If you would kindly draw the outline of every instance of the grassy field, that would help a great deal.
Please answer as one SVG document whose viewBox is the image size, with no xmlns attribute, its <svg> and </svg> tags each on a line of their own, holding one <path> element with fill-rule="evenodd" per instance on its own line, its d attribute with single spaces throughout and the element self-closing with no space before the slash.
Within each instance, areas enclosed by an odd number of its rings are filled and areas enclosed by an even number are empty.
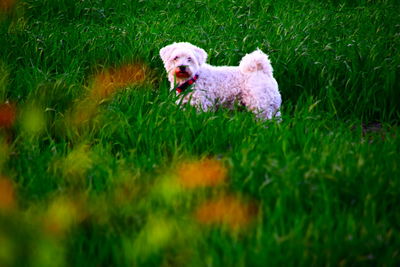
<svg viewBox="0 0 400 267">
<path fill-rule="evenodd" d="M 191 1 L 65 0 L 1 0 L 0 7 L 0 266 L 335 266 L 396 266 L 400 264 L 400 13 L 400 3 L 395 0 L 320 1 L 296 0 Z M 237 65 L 242 57 L 258 47 L 269 54 L 283 98 L 282 123 L 256 121 L 251 113 L 241 109 L 199 113 L 192 108 L 182 109 L 175 105 L 158 52 L 160 48 L 175 41 L 188 41 L 208 51 L 208 62 L 215 65 Z"/>
</svg>

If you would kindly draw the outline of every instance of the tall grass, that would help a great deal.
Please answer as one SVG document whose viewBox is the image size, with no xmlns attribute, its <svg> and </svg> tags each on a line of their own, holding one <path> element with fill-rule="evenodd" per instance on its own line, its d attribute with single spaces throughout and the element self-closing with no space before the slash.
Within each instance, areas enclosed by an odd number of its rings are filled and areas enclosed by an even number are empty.
<svg viewBox="0 0 400 267">
<path fill-rule="evenodd" d="M 400 262 L 399 210 L 398 206 L 400 149 L 399 136 L 400 18 L 398 1 L 201 1 L 21 0 L 0 8 L 0 266 L 118 265 L 125 266 L 150 265 L 195 266 L 336 265 L 396 265 Z M 241 109 L 198 112 L 194 108 L 176 106 L 158 52 L 160 48 L 174 41 L 189 41 L 208 51 L 208 62 L 217 65 L 237 65 L 242 56 L 258 47 L 270 55 L 283 98 L 282 122 L 259 122 L 251 113 Z"/>
</svg>

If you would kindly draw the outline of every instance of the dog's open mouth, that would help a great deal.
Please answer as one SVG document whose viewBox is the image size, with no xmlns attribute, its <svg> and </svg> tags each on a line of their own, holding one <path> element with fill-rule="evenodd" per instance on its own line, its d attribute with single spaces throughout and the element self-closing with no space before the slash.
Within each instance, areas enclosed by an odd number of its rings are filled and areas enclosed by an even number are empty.
<svg viewBox="0 0 400 267">
<path fill-rule="evenodd" d="M 190 76 L 189 72 L 183 71 L 176 71 L 175 73 L 177 78 L 189 78 Z"/>
</svg>

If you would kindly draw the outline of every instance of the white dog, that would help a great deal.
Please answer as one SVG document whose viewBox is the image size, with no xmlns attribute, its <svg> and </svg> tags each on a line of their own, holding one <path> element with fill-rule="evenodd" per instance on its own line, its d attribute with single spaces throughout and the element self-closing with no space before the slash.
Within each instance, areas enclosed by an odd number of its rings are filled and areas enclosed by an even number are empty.
<svg viewBox="0 0 400 267">
<path fill-rule="evenodd" d="M 160 50 L 160 55 L 165 68 L 168 73 L 168 78 L 171 84 L 171 90 L 175 89 L 179 95 L 191 86 L 193 90 L 182 98 L 183 104 L 188 102 L 199 109 L 206 111 L 218 105 L 232 107 L 235 101 L 244 105 L 261 119 L 270 119 L 274 117 L 280 118 L 281 96 L 278 89 L 278 85 L 273 76 L 273 70 L 267 55 L 260 50 L 257 50 L 243 57 L 238 67 L 228 66 L 212 66 L 206 63 L 207 53 L 202 49 L 186 42 L 182 42 L 169 45 Z"/>
</svg>

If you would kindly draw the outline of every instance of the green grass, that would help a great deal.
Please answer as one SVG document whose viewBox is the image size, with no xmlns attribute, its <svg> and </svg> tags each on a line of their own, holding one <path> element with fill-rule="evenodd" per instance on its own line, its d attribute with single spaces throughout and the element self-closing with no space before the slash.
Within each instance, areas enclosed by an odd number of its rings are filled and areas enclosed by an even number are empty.
<svg viewBox="0 0 400 267">
<path fill-rule="evenodd" d="M 398 203 L 400 192 L 400 142 L 399 135 L 400 103 L 400 5 L 398 1 L 255 1 L 203 1 L 19 0 L 13 8 L 0 13 L 0 105 L 9 100 L 16 108 L 16 119 L 11 127 L 0 127 L 0 266 L 318 266 L 322 265 L 391 266 L 400 264 L 400 209 Z M 283 98 L 281 123 L 256 121 L 251 113 L 239 109 L 200 113 L 189 107 L 182 109 L 175 104 L 158 52 L 160 48 L 175 41 L 192 42 L 208 51 L 208 62 L 215 65 L 237 65 L 242 56 L 258 47 L 269 54 Z M 227 195 L 256 207 L 248 225 L 235 229 L 220 224 L 204 225 L 196 216 L 196 211 L 203 203 Z M 96 74 L 106 69 L 132 63 L 145 65 L 146 82 L 128 85 L 102 100 L 90 98 Z M 176 182 L 182 162 L 199 160 L 213 158 L 227 169 L 227 180 L 220 186 L 192 189 L 184 188 Z M 74 124 L 74 117 L 88 115 L 87 119 Z M 9 203 L 5 194 L 14 192 Z"/>
</svg>

